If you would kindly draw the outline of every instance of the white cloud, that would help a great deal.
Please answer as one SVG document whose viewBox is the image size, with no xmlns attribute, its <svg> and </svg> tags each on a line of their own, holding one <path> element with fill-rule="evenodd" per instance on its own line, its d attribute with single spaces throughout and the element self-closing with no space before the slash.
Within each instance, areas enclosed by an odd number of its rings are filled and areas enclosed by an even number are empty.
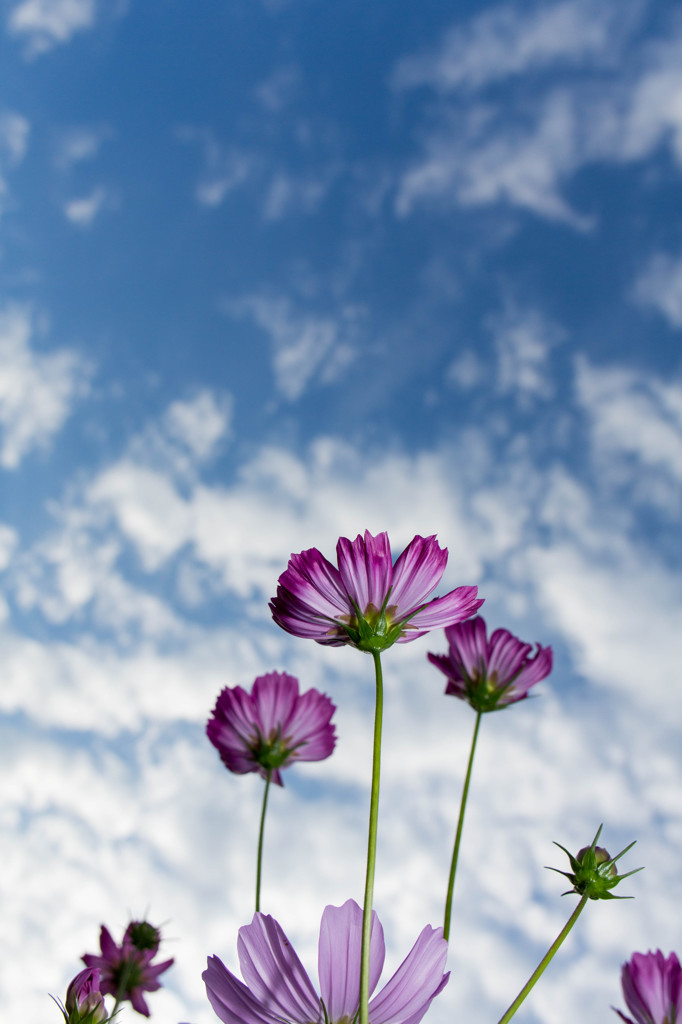
<svg viewBox="0 0 682 1024">
<path fill-rule="evenodd" d="M 358 327 L 362 312 L 358 307 L 346 306 L 334 317 L 299 311 L 287 297 L 257 294 L 230 301 L 225 306 L 227 312 L 237 316 L 248 316 L 270 336 L 273 349 L 273 367 L 277 389 L 284 399 L 291 402 L 297 401 L 312 384 L 328 384 L 336 380 L 355 359 Z"/>
<path fill-rule="evenodd" d="M 635 949 L 675 945 L 677 924 L 659 877 L 675 877 L 679 856 L 679 713 L 671 680 L 682 597 L 676 570 L 605 520 L 597 487 L 535 465 L 531 452 L 492 452 L 480 431 L 460 435 L 452 447 L 408 453 L 360 451 L 336 439 L 315 439 L 300 456 L 277 446 L 258 450 L 221 486 L 177 474 L 173 455 L 162 459 L 159 438 L 209 458 L 230 422 L 216 395 L 201 395 L 171 405 L 111 464 L 68 490 L 53 535 L 10 557 L 15 586 L 32 579 L 41 596 L 31 607 L 46 618 L 31 638 L 4 627 L 1 707 L 17 719 L 0 727 L 0 758 L 4 780 L 0 827 L 7 857 L 0 882 L 3 1005 L 9 1015 L 42 1020 L 47 990 L 61 994 L 83 951 L 93 949 L 100 920 L 121 933 L 127 911 L 169 921 L 164 952 L 179 959 L 165 990 L 150 997 L 153 1013 L 166 1020 L 214 1021 L 199 980 L 206 953 L 218 953 L 236 967 L 236 929 L 252 916 L 253 857 L 261 792 L 260 779 L 228 776 L 202 734 L 204 721 L 221 686 L 246 684 L 266 669 L 284 668 L 329 693 L 338 705 L 339 748 L 330 762 L 293 768 L 285 789 L 272 794 L 266 831 L 265 900 L 305 962 L 312 968 L 321 909 L 362 893 L 372 702 L 370 658 L 289 637 L 271 623 L 266 603 L 290 553 L 315 544 L 331 557 L 338 534 L 388 527 L 396 552 L 418 531 L 437 532 L 451 553 L 444 587 L 480 581 L 490 624 L 508 625 L 528 640 L 555 643 L 556 665 L 539 698 L 483 720 L 456 888 L 451 983 L 429 1013 L 435 1024 L 501 1015 L 574 906 L 559 899 L 562 883 L 543 864 L 564 865 L 551 839 L 577 850 L 605 820 L 604 842 L 613 853 L 637 837 L 639 844 L 622 867 L 657 866 L 623 884 L 636 900 L 590 907 L 529 1005 L 548 1024 L 570 1019 L 597 1024 L 618 997 L 619 964 Z M 445 647 L 440 635 L 394 649 L 385 657 L 386 707 L 376 906 L 385 926 L 392 971 L 424 923 L 439 924 L 457 804 L 474 717 L 466 705 L 442 695 L 443 684 L 424 654 Z M 174 601 L 173 562 L 207 569 L 222 581 L 218 624 L 201 625 L 184 617 Z M 122 615 L 142 621 L 127 641 L 101 633 L 106 594 Z M 608 404 L 609 382 L 588 376 L 585 393 Z M 500 621 L 506 608 L 521 594 L 527 603 L 517 620 Z M 58 608 L 67 613 L 59 633 L 50 631 L 50 617 Z M 123 556 L 130 545 L 140 556 L 141 568 Z M 675 409 L 676 396 L 667 390 L 659 398 Z"/>
<path fill-rule="evenodd" d="M 485 379 L 485 365 L 471 349 L 466 349 L 456 357 L 449 365 L 446 371 L 446 379 L 455 386 L 463 390 L 469 390 L 475 387 Z"/>
<path fill-rule="evenodd" d="M 266 221 L 276 221 L 292 213 L 299 213 L 312 214 L 316 210 L 326 195 L 329 187 L 329 180 L 321 177 L 298 178 L 281 171 L 275 174 L 270 184 L 265 197 L 263 216 Z"/>
<path fill-rule="evenodd" d="M 107 189 L 102 186 L 96 186 L 88 195 L 72 199 L 65 203 L 63 211 L 67 219 L 76 226 L 85 228 L 90 227 L 103 209 L 110 203 L 111 197 Z"/>
<path fill-rule="evenodd" d="M 254 91 L 256 97 L 269 114 L 278 114 L 285 108 L 290 105 L 298 93 L 300 84 L 300 74 L 298 68 L 293 65 L 289 65 L 278 68 L 258 85 Z"/>
<path fill-rule="evenodd" d="M 489 317 L 486 324 L 493 334 L 498 356 L 497 384 L 501 393 L 513 393 L 523 404 L 538 398 L 547 399 L 553 394 L 554 386 L 550 370 L 549 360 L 551 349 L 563 338 L 563 332 L 535 310 L 520 310 L 510 307 L 502 315 Z"/>
<path fill-rule="evenodd" d="M 48 445 L 71 413 L 75 401 L 87 391 L 91 369 L 76 352 L 64 348 L 43 353 L 33 348 L 30 343 L 36 327 L 29 312 L 21 307 L 10 306 L 0 311 L 0 465 L 7 469 L 15 469 L 30 450 Z"/>
<path fill-rule="evenodd" d="M 203 151 L 203 168 L 195 190 L 195 196 L 198 203 L 203 206 L 214 207 L 221 205 L 228 195 L 251 180 L 259 162 L 252 153 L 240 148 L 229 147 L 226 151 L 210 129 L 185 125 L 177 128 L 175 134 L 178 141 L 186 143 L 198 143 Z"/>
<path fill-rule="evenodd" d="M 477 206 L 504 202 L 582 231 L 593 227 L 594 218 L 573 208 L 563 194 L 572 177 L 585 166 L 602 163 L 621 164 L 653 157 L 662 146 L 670 146 L 674 160 L 682 166 L 682 74 L 679 63 L 680 25 L 672 21 L 666 36 L 636 45 L 626 39 L 642 5 L 628 5 L 623 18 L 621 6 L 561 3 L 525 12 L 509 6 L 479 16 L 452 33 L 436 53 L 407 58 L 399 65 L 395 80 L 404 90 L 424 86 L 439 93 L 439 105 L 426 107 L 424 126 L 417 131 L 422 154 L 402 173 L 397 190 L 396 209 L 403 216 L 423 202 Z M 547 28 L 553 20 L 570 22 L 574 27 L 554 36 Z M 482 87 L 497 82 L 505 86 L 482 95 Z M 557 84 L 556 65 L 563 62 L 567 65 Z M 543 70 L 552 71 L 553 79 L 540 77 Z"/>
<path fill-rule="evenodd" d="M 95 20 L 96 11 L 95 0 L 23 0 L 12 8 L 8 18 L 8 29 L 11 34 L 27 39 L 26 54 L 30 57 L 35 57 L 69 41 L 78 32 L 91 28 Z"/>
<path fill-rule="evenodd" d="M 509 118 L 493 114 L 489 108 L 473 107 L 463 119 L 453 117 L 452 122 L 446 117 L 442 126 L 425 137 L 425 156 L 404 173 L 397 192 L 396 209 L 400 216 L 408 215 L 418 202 L 429 202 L 477 206 L 503 202 L 526 209 L 547 219 L 566 223 L 580 231 L 592 227 L 592 219 L 572 209 L 560 194 L 561 186 L 580 162 L 577 140 L 579 122 L 572 97 L 565 90 L 555 90 L 542 104 L 540 110 L 531 117 Z"/>
<path fill-rule="evenodd" d="M 3 201 L 7 193 L 7 184 L 5 178 L 7 170 L 14 168 L 23 160 L 27 147 L 30 128 L 29 122 L 22 116 L 15 112 L 4 111 L 0 113 L 0 213 L 2 213 L 4 203 Z"/>
<path fill-rule="evenodd" d="M 618 368 L 600 368 L 592 365 L 583 357 L 576 361 L 576 389 L 578 400 L 587 413 L 591 427 L 594 449 L 602 471 L 618 480 L 624 477 L 633 485 L 633 494 L 641 501 L 663 499 L 663 506 L 676 516 L 682 479 L 682 382 L 668 381 Z M 627 459 L 635 458 L 639 471 L 634 481 Z M 652 487 L 652 479 L 668 487 Z"/>
<path fill-rule="evenodd" d="M 617 5 L 591 0 L 564 0 L 564 2 L 538 5 L 523 9 L 518 5 L 500 5 L 477 16 L 467 23 L 451 28 L 434 50 L 405 58 L 396 67 L 392 82 L 397 89 L 406 89 L 428 85 L 443 93 L 464 89 L 474 90 L 513 76 L 529 74 L 540 69 L 597 63 L 612 63 L 619 42 L 631 27 L 640 5 L 626 2 Z"/>
<path fill-rule="evenodd" d="M 94 128 L 80 128 L 69 129 L 59 133 L 55 144 L 54 159 L 55 166 L 62 171 L 68 171 L 81 162 L 94 159 L 98 154 L 102 144 L 111 134 L 110 129 L 106 127 Z"/>
<path fill-rule="evenodd" d="M 213 457 L 219 444 L 229 436 L 232 412 L 232 401 L 226 396 L 218 397 L 205 388 L 190 400 L 173 402 L 169 407 L 164 418 L 164 426 L 170 438 L 185 447 L 197 461 L 203 462 Z"/>
<path fill-rule="evenodd" d="M 635 284 L 634 294 L 637 301 L 643 305 L 654 307 L 674 328 L 682 328 L 682 257 L 659 252 L 650 259 Z"/>
</svg>

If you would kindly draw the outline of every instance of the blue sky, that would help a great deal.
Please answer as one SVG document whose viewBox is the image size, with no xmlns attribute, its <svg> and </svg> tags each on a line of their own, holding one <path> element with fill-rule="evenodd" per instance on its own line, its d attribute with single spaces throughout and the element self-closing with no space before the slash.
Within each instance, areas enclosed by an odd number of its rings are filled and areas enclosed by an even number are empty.
<svg viewBox="0 0 682 1024">
<path fill-rule="evenodd" d="M 228 777 L 202 733 L 219 690 L 277 668 L 329 693 L 338 705 L 339 750 L 326 764 L 298 766 L 272 801 L 266 856 L 266 901 L 311 965 L 323 905 L 361 897 L 372 691 L 368 659 L 288 637 L 272 624 L 266 605 L 291 552 L 317 545 L 331 557 L 337 537 L 388 529 L 396 554 L 416 534 L 436 534 L 451 553 L 443 586 L 478 584 L 489 624 L 555 647 L 555 668 L 540 697 L 484 721 L 458 886 L 449 986 L 431 1010 L 433 1022 L 497 1020 L 568 915 L 569 899 L 544 864 L 562 865 L 552 839 L 577 850 L 602 822 L 611 852 L 637 839 L 630 866 L 648 868 L 624 885 L 636 900 L 592 907 L 524 1013 L 527 1024 L 598 1023 L 620 1002 L 618 967 L 635 950 L 675 948 L 680 887 L 680 489 L 682 482 L 682 217 L 682 17 L 672 2 L 573 0 L 528 4 L 279 0 L 183 3 L 178 0 L 2 0 L 0 30 L 0 629 L 2 633 L 0 987 L 6 1015 L 42 1021 L 104 922 L 121 931 L 128 913 L 165 921 L 177 967 L 151 1005 L 159 1020 L 213 1020 L 199 977 L 208 953 L 235 967 L 236 929 L 249 920 L 260 779 Z M 448 698 L 425 652 L 445 650 L 440 634 L 389 652 L 386 760 L 376 901 L 394 967 L 426 922 L 439 924 L 447 863 L 473 714 Z"/>
</svg>

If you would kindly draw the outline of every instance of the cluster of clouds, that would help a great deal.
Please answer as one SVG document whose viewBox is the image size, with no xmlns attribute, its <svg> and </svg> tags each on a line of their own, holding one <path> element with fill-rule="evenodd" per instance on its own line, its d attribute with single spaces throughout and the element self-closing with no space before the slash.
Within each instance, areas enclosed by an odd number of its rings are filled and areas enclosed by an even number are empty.
<svg viewBox="0 0 682 1024">
<path fill-rule="evenodd" d="M 637 500 L 624 512 L 613 504 L 625 482 L 602 472 L 603 463 L 625 459 L 633 496 L 641 469 L 657 474 L 672 488 L 682 483 L 680 393 L 671 382 L 592 365 L 584 356 L 574 364 L 575 409 L 588 434 L 593 477 L 579 479 L 566 464 L 540 469 L 531 451 L 509 447 L 502 459 L 483 430 L 464 432 L 456 445 L 371 454 L 335 438 L 315 438 L 301 454 L 273 444 L 253 451 L 228 482 L 209 482 L 205 471 L 231 441 L 234 399 L 207 389 L 174 401 L 106 463 L 75 480 L 52 506 L 53 529 L 26 546 L 17 527 L 0 534 L 5 592 L 2 771 L 6 783 L 1 826 L 11 840 L 2 893 L 4 936 L 27 935 L 26 971 L 5 951 L 3 990 L 36 1019 L 45 1013 L 45 976 L 65 984 L 79 954 L 95 943 L 97 916 L 122 929 L 125 909 L 165 919 L 180 966 L 154 1010 L 166 1019 L 209 1024 L 199 978 L 204 954 L 217 951 L 233 965 L 236 928 L 250 916 L 251 855 L 260 793 L 257 779 L 229 778 L 201 734 L 208 712 L 222 685 L 246 684 L 260 672 L 283 667 L 331 694 L 338 705 L 339 749 L 327 765 L 303 766 L 272 804 L 266 867 L 267 906 L 280 917 L 310 965 L 321 906 L 360 894 L 372 691 L 368 660 L 351 650 L 329 650 L 285 636 L 270 621 L 266 603 L 290 552 L 314 545 L 331 555 L 337 536 L 387 528 L 397 552 L 417 530 L 436 533 L 451 551 L 444 587 L 478 582 L 490 623 L 509 625 L 525 638 L 555 643 L 557 667 L 542 697 L 485 721 L 459 877 L 452 988 L 433 1009 L 434 1019 L 500 1013 L 562 923 L 555 880 L 541 865 L 562 862 L 549 840 L 577 848 L 604 819 L 610 848 L 641 838 L 636 861 L 655 867 L 629 884 L 637 902 L 593 908 L 578 942 L 566 950 L 562 967 L 539 991 L 529 1018 L 558 1024 L 567 1012 L 586 1021 L 602 1018 L 605 976 L 613 979 L 608 1000 L 618 1002 L 617 965 L 632 949 L 676 942 L 660 877 L 676 878 L 679 841 L 679 714 L 670 698 L 670 673 L 682 600 L 678 574 L 637 531 Z M 442 637 L 429 637 L 387 655 L 386 749 L 377 902 L 395 965 L 425 921 L 439 921 L 442 895 L 434 855 L 445 870 L 472 717 L 464 706 L 444 700 L 424 653 L 442 647 Z M 525 357 L 518 384 L 537 392 L 539 320 L 528 313 L 524 332 L 518 316 L 491 324 L 499 339 L 498 387 L 508 386 L 510 336 Z M 24 362 L 41 365 L 35 344 L 19 332 Z M 46 435 L 37 430 L 14 452 L 25 460 Z"/>
</svg>

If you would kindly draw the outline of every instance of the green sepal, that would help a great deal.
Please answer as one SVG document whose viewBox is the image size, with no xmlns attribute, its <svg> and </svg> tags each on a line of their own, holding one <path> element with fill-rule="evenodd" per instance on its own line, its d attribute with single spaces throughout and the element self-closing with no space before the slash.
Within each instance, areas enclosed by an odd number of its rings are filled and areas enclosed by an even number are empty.
<svg viewBox="0 0 682 1024">
<path fill-rule="evenodd" d="M 611 857 L 605 849 L 596 845 L 603 827 L 601 824 L 590 846 L 584 848 L 575 856 L 559 843 L 553 843 L 568 856 L 572 871 L 570 872 L 548 866 L 548 869 L 564 875 L 574 886 L 561 895 L 576 893 L 594 900 L 603 899 L 628 899 L 634 897 L 614 895 L 611 891 L 619 882 L 644 868 L 638 868 L 623 874 L 618 874 L 615 863 L 634 846 L 636 841 L 632 842 L 615 857 Z"/>
</svg>

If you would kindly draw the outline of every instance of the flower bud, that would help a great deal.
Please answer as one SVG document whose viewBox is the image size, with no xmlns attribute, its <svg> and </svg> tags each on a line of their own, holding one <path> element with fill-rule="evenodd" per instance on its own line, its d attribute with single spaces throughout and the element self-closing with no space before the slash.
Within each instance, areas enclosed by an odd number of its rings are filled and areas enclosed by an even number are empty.
<svg viewBox="0 0 682 1024">
<path fill-rule="evenodd" d="M 99 969 L 85 968 L 71 982 L 68 987 L 66 996 L 64 1017 L 67 1024 L 102 1024 L 108 1020 L 108 1015 L 100 988 L 100 973 Z"/>
<path fill-rule="evenodd" d="M 600 826 L 591 844 L 580 849 L 575 857 L 559 843 L 554 843 L 568 856 L 572 869 L 571 873 L 554 868 L 549 868 L 562 874 L 572 883 L 572 888 L 562 895 L 573 892 L 591 899 L 608 899 L 631 898 L 615 896 L 611 891 L 621 880 L 643 869 L 639 868 L 619 876 L 615 863 L 634 845 L 634 840 L 613 859 L 606 849 L 596 845 L 603 826 Z"/>
</svg>

